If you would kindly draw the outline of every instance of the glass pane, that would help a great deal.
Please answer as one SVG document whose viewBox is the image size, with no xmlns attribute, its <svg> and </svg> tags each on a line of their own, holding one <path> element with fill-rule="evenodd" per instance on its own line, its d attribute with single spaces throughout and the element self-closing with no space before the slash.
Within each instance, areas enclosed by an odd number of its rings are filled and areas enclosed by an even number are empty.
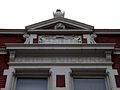
<svg viewBox="0 0 120 90">
<path fill-rule="evenodd" d="M 47 90 L 47 85 L 48 81 L 47 78 L 43 79 L 38 79 L 40 78 L 36 79 L 26 79 L 18 78 L 17 81 L 16 86 L 16 90 Z"/>
<path fill-rule="evenodd" d="M 74 79 L 74 90 L 106 90 L 105 84 L 105 80 L 103 79 Z"/>
</svg>

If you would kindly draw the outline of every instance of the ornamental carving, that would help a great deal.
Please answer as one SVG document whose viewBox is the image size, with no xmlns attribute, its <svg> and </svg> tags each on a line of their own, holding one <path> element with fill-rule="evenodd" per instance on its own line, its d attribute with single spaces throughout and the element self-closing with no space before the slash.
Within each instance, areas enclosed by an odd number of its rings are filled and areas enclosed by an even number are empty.
<svg viewBox="0 0 120 90">
<path fill-rule="evenodd" d="M 34 40 L 38 39 L 37 40 L 38 42 L 36 43 L 41 44 L 77 44 L 82 43 L 82 40 L 83 38 L 87 40 L 87 44 L 96 44 L 95 40 L 94 39 L 98 36 L 95 34 L 90 34 L 92 35 L 88 34 L 85 34 L 77 36 L 72 36 L 74 35 L 69 36 L 61 35 L 52 35 L 54 36 L 50 35 L 52 36 L 48 35 L 37 36 L 37 34 L 30 34 L 30 35 L 26 33 L 22 36 L 26 39 L 24 43 L 25 44 L 34 44 Z"/>
<path fill-rule="evenodd" d="M 55 29 L 65 29 L 65 25 L 61 23 L 57 23 L 54 28 Z"/>
<path fill-rule="evenodd" d="M 82 39 L 81 36 L 67 36 L 61 35 L 51 36 L 47 35 L 49 36 L 39 36 L 38 39 L 38 43 L 41 44 L 41 43 L 46 44 L 73 44 L 82 43 Z"/>
</svg>

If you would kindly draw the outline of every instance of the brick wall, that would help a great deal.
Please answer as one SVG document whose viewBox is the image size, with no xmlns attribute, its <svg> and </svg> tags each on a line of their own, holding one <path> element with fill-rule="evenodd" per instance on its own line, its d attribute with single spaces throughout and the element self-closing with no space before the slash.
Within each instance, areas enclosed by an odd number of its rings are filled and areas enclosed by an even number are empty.
<svg viewBox="0 0 120 90">
<path fill-rule="evenodd" d="M 112 55 L 113 67 L 113 68 L 118 70 L 118 74 L 119 75 L 115 76 L 117 85 L 120 89 L 120 55 L 115 54 L 117 55 Z"/>
<path fill-rule="evenodd" d="M 23 35 L 0 35 L 0 47 L 5 47 L 5 43 L 23 43 L 24 41 L 23 37 L 21 36 Z M 8 68 L 8 64 L 7 63 L 9 59 L 8 60 L 8 55 L 6 55 L 0 54 L 0 88 L 4 88 L 5 87 L 6 77 L 7 76 L 3 76 L 4 69 L 7 69 Z"/>
<path fill-rule="evenodd" d="M 97 35 L 96 42 L 99 43 L 116 43 L 115 47 L 118 48 L 120 48 L 120 35 Z M 118 70 L 118 73 L 119 75 L 115 76 L 117 85 L 117 87 L 119 87 L 120 89 L 120 55 L 112 55 L 113 68 Z"/>
<path fill-rule="evenodd" d="M 0 47 L 4 47 L 5 45 L 5 43 L 23 43 L 24 39 L 23 39 L 22 35 L 0 35 Z"/>
<path fill-rule="evenodd" d="M 120 49 L 120 35 L 97 35 L 96 42 L 99 43 L 116 43 L 116 46 L 114 46 L 118 48 L 119 47 Z"/>
<path fill-rule="evenodd" d="M 8 59 L 8 55 L 4 55 L 6 54 L 2 55 L 4 54 L 0 54 L 0 88 L 4 88 L 5 86 L 6 76 L 3 76 L 3 73 L 4 69 L 8 69 L 8 63 L 7 65 Z"/>
</svg>

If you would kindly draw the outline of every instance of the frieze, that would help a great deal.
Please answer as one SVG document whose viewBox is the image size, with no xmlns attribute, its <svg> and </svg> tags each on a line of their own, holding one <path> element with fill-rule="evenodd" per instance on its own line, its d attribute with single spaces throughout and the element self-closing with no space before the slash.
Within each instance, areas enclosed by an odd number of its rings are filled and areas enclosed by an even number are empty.
<svg viewBox="0 0 120 90">
<path fill-rule="evenodd" d="M 82 43 L 82 37 L 80 36 L 69 36 L 59 35 L 51 36 L 48 35 L 44 36 L 38 36 L 38 44 L 42 44 L 40 43 L 45 44 L 56 44 L 54 43 L 59 44 L 73 44 Z"/>
<path fill-rule="evenodd" d="M 105 58 L 106 57 L 83 57 L 77 56 L 79 57 L 16 57 L 15 62 L 19 62 L 20 63 L 21 62 L 22 63 L 26 62 L 24 63 L 29 63 L 34 62 L 32 63 L 36 62 L 35 63 L 37 62 L 42 63 L 105 63 L 109 62 L 108 63 L 112 61 L 107 61 Z"/>
<path fill-rule="evenodd" d="M 33 44 L 35 39 L 39 39 L 37 40 L 38 42 L 36 43 L 41 44 L 54 44 L 52 43 L 57 44 L 65 44 L 63 43 L 68 44 L 74 44 L 72 43 L 76 44 L 80 43 L 81 45 L 82 41 L 83 38 L 87 40 L 87 44 L 96 44 L 95 40 L 94 40 L 97 36 L 97 35 L 93 33 L 94 34 L 85 34 L 77 36 L 71 36 L 73 35 L 69 36 L 61 35 L 56 35 L 50 36 L 48 35 L 40 36 L 36 34 L 30 34 L 30 35 L 26 33 L 22 36 L 26 39 L 24 43 L 25 44 Z"/>
</svg>

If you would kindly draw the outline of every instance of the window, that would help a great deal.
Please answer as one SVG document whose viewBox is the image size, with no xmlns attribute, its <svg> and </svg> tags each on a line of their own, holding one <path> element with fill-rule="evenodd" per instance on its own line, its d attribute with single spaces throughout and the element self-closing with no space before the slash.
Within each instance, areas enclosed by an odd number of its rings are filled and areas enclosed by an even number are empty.
<svg viewBox="0 0 120 90">
<path fill-rule="evenodd" d="M 106 75 L 105 70 L 100 70 L 90 69 L 92 70 L 88 69 L 89 70 L 85 69 L 73 69 L 71 74 L 73 79 L 73 88 L 74 86 L 73 90 L 108 90 L 109 87 L 108 86 L 107 73 Z"/>
<path fill-rule="evenodd" d="M 47 82 L 48 84 L 48 79 L 46 78 L 18 78 L 16 84 L 16 90 L 47 90 L 47 84 L 48 86 Z"/>
<path fill-rule="evenodd" d="M 49 82 L 48 84 L 50 74 L 49 71 L 49 69 L 41 69 L 43 70 L 39 69 L 32 69 L 28 68 L 30 69 L 16 69 L 14 75 L 13 83 L 12 88 L 12 90 L 48 90 L 49 87 L 48 86 Z"/>
<path fill-rule="evenodd" d="M 74 90 L 106 90 L 105 81 L 105 79 L 103 78 L 74 78 Z"/>
</svg>

